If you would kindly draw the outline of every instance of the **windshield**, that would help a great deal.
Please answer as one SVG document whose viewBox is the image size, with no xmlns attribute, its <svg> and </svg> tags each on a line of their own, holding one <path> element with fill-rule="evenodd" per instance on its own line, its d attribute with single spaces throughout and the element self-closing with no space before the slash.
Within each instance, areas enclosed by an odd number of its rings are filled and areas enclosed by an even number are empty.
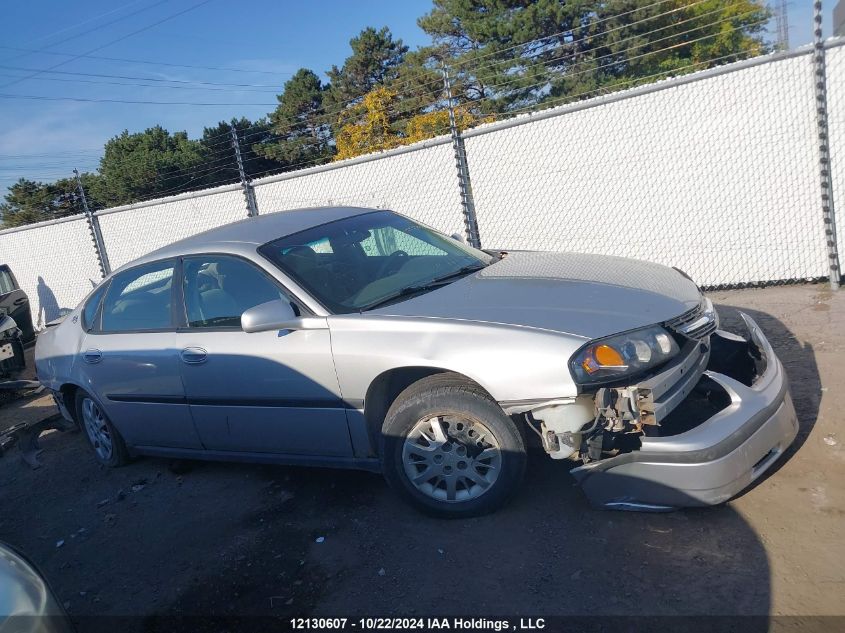
<svg viewBox="0 0 845 633">
<path fill-rule="evenodd" d="M 492 262 L 491 256 L 389 211 L 375 211 L 321 225 L 262 245 L 259 252 L 281 268 L 331 311 L 335 313 L 346 313 L 369 309 L 391 301 L 406 298 L 442 283 L 453 281 Z"/>
</svg>

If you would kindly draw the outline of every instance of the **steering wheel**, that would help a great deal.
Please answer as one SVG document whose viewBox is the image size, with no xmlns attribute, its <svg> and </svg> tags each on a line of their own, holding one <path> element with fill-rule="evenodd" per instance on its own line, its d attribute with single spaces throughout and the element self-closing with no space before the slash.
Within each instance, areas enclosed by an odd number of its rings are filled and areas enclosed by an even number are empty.
<svg viewBox="0 0 845 633">
<path fill-rule="evenodd" d="M 401 259 L 408 257 L 408 253 L 402 250 L 398 250 L 391 253 L 382 264 L 378 272 L 379 277 L 387 276 L 388 274 L 392 274 L 396 272 L 401 268 L 402 264 L 397 265 Z"/>
</svg>

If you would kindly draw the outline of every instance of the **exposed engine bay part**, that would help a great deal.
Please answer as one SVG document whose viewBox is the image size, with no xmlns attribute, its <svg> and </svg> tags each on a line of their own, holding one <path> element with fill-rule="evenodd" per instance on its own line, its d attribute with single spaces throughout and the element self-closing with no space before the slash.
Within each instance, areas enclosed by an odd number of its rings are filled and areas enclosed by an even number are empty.
<svg viewBox="0 0 845 633">
<path fill-rule="evenodd" d="M 531 410 L 529 422 L 533 420 L 540 421 L 539 432 L 544 449 L 553 459 L 565 459 L 577 453 L 582 443 L 582 433 L 585 426 L 594 422 L 596 415 L 592 396 L 581 396 L 565 404 L 548 404 Z"/>
<path fill-rule="evenodd" d="M 686 342 L 681 353 L 658 373 L 634 385 L 602 388 L 596 392 L 594 403 L 595 428 L 581 433 L 582 441 L 578 454 L 585 464 L 639 449 L 642 437 L 667 437 L 681 434 L 703 423 L 731 404 L 731 397 L 719 383 L 708 376 L 710 372 L 721 373 L 749 387 L 765 370 L 765 357 L 755 342 L 731 333 L 718 330 L 706 339 Z"/>
<path fill-rule="evenodd" d="M 657 374 L 632 386 L 602 388 L 597 391 L 595 401 L 597 417 L 606 422 L 602 428 L 613 433 L 642 433 L 645 426 L 658 426 L 690 393 L 706 369 L 710 356 L 710 344 L 706 341 L 698 342 L 690 341 L 683 347 L 682 352 Z"/>
<path fill-rule="evenodd" d="M 749 340 L 718 331 L 711 336 L 711 359 L 707 370 L 691 395 L 657 427 L 646 426 L 637 449 L 610 455 L 605 443 L 608 438 L 631 436 L 603 432 L 601 459 L 587 460 L 570 472 L 595 506 L 615 509 L 660 511 L 679 507 L 715 505 L 729 500 L 762 476 L 785 452 L 798 434 L 799 424 L 789 392 L 785 371 L 759 326 L 747 314 L 739 313 L 748 328 Z M 708 401 L 704 409 L 696 413 L 691 405 L 704 397 Z M 599 444 L 597 433 L 584 442 L 591 448 Z M 649 429 L 661 431 L 656 435 L 649 435 Z"/>
</svg>

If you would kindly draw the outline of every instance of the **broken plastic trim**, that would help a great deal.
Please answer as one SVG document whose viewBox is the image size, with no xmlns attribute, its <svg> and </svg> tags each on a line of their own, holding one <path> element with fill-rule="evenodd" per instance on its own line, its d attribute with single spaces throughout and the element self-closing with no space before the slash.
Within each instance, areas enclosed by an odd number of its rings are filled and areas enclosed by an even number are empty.
<svg viewBox="0 0 845 633">
<path fill-rule="evenodd" d="M 704 376 L 718 384 L 725 393 L 716 397 L 729 400 L 729 405 L 696 426 L 673 437 L 642 437 L 642 446 L 628 452 L 589 462 L 570 471 L 594 505 L 616 509 L 657 511 L 671 507 L 711 505 L 724 502 L 738 493 L 756 479 L 773 464 L 797 435 L 798 425 L 783 368 L 759 327 L 750 317 L 741 313 L 749 333 L 749 340 L 721 331 L 718 336 L 736 344 L 725 347 L 728 352 L 742 350 L 754 368 L 754 376 L 748 374 L 749 363 L 740 362 L 739 366 L 726 368 L 726 375 L 708 370 Z M 750 385 L 743 384 L 737 377 L 748 379 Z M 720 350 L 715 363 L 725 350 Z"/>
</svg>

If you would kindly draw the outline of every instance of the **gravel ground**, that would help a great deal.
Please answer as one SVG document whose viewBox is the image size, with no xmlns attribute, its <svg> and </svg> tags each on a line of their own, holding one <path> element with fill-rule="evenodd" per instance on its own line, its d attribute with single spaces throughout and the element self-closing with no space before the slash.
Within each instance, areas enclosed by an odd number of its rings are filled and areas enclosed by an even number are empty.
<svg viewBox="0 0 845 633">
<path fill-rule="evenodd" d="M 422 516 L 398 501 L 378 475 L 348 471 L 141 459 L 117 471 L 100 468 L 93 460 L 82 434 L 51 432 L 41 437 L 43 467 L 30 471 L 13 452 L 0 460 L 0 539 L 22 548 L 42 567 L 71 616 L 200 614 L 293 616 L 478 615 L 757 615 L 765 617 L 785 615 L 845 615 L 845 462 L 843 416 L 835 395 L 845 392 L 845 292 L 833 295 L 823 286 L 811 285 L 712 293 L 726 323 L 736 324 L 735 307 L 749 312 L 764 329 L 788 370 L 801 427 L 796 443 L 770 474 L 740 497 L 720 507 L 661 514 L 620 513 L 590 509 L 565 465 L 534 454 L 521 495 L 495 515 L 464 521 L 439 521 Z M 23 416 L 54 413 L 48 398 L 18 401 L 0 409 L 0 428 Z"/>
</svg>

